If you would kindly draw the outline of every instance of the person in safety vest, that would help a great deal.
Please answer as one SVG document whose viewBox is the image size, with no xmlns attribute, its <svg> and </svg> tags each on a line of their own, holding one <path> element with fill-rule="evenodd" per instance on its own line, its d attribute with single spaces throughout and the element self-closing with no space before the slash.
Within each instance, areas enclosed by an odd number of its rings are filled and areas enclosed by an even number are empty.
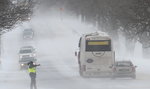
<svg viewBox="0 0 150 89">
<path fill-rule="evenodd" d="M 28 63 L 29 67 L 28 68 L 29 75 L 31 79 L 30 89 L 34 89 L 32 88 L 37 89 L 36 82 L 36 67 L 41 65 L 39 63 L 38 65 L 34 64 L 32 61 Z"/>
</svg>

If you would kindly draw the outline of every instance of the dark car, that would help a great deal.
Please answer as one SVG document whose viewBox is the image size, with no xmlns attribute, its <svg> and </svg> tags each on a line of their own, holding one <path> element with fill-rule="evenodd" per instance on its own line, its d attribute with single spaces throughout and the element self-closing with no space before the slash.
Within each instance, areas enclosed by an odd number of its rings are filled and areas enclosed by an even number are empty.
<svg viewBox="0 0 150 89">
<path fill-rule="evenodd" d="M 23 32 L 23 38 L 26 39 L 32 39 L 34 35 L 34 31 L 31 29 L 25 29 Z"/>
<path fill-rule="evenodd" d="M 28 67 L 28 63 L 31 61 L 33 61 L 35 64 L 36 62 L 38 60 L 33 57 L 24 57 L 26 58 L 22 58 L 19 60 L 20 68 L 21 69 L 27 69 Z"/>
<path fill-rule="evenodd" d="M 131 61 L 119 61 L 115 62 L 116 63 L 112 66 L 113 72 L 112 77 L 113 79 L 117 77 L 122 77 L 120 78 L 125 77 L 130 77 L 134 79 L 136 78 L 136 65 L 135 67 Z"/>
</svg>

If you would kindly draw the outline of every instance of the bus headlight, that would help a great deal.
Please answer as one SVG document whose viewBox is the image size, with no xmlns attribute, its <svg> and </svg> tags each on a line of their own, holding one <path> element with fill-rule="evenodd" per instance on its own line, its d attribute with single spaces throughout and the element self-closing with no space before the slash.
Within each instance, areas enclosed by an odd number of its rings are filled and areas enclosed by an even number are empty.
<svg viewBox="0 0 150 89">
<path fill-rule="evenodd" d="M 87 63 L 91 63 L 95 60 L 92 59 L 87 59 Z"/>
</svg>

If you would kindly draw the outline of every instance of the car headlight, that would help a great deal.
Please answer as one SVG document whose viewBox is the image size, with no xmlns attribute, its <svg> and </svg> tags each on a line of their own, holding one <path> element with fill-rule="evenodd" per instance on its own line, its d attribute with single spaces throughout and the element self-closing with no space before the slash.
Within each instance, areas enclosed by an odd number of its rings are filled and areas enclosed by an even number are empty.
<svg viewBox="0 0 150 89">
<path fill-rule="evenodd" d="M 21 66 L 24 66 L 24 64 L 21 64 Z"/>
<path fill-rule="evenodd" d="M 22 57 L 23 56 L 19 56 L 20 60 Z"/>
<path fill-rule="evenodd" d="M 95 60 L 92 59 L 87 59 L 87 63 L 91 63 Z"/>
<path fill-rule="evenodd" d="M 36 54 L 33 54 L 33 56 L 36 56 Z"/>
</svg>

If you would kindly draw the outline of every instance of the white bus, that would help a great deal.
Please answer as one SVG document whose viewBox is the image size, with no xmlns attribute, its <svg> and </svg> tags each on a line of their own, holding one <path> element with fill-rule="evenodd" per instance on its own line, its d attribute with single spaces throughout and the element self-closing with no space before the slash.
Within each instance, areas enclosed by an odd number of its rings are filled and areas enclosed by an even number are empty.
<svg viewBox="0 0 150 89">
<path fill-rule="evenodd" d="M 82 77 L 111 77 L 112 73 L 112 69 L 109 67 L 112 66 L 114 64 L 115 60 L 115 53 L 114 53 L 112 45 L 112 41 L 110 37 L 104 33 L 96 32 L 95 33 L 87 34 L 84 35 L 80 38 L 79 43 L 79 49 L 78 53 L 76 53 L 78 57 L 79 68 L 79 72 Z"/>
</svg>

